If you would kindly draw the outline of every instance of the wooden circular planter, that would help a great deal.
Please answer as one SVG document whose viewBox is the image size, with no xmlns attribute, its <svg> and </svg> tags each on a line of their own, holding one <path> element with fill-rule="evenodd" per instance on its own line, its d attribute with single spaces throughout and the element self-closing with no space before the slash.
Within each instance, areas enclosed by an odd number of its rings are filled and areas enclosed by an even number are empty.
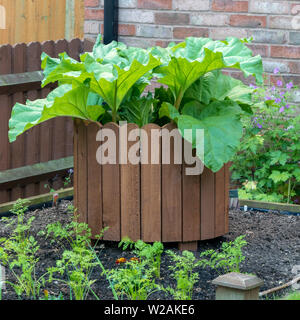
<svg viewBox="0 0 300 320">
<path fill-rule="evenodd" d="M 119 241 L 126 235 L 134 241 L 141 239 L 146 242 L 178 242 L 181 249 L 196 249 L 197 241 L 214 238 L 223 235 L 228 232 L 229 169 L 227 164 L 219 172 L 214 173 L 205 167 L 202 175 L 185 175 L 186 164 L 173 164 L 161 164 L 161 138 L 159 147 L 160 153 L 160 164 L 117 164 L 108 164 L 100 165 L 96 159 L 96 152 L 102 142 L 96 141 L 96 137 L 103 128 L 113 129 L 118 138 L 120 126 L 113 123 L 100 127 L 93 123 L 88 124 L 76 120 L 74 124 L 74 194 L 75 204 L 82 222 L 88 223 L 93 235 L 99 234 L 104 227 L 109 227 L 104 236 L 104 240 Z M 154 124 L 149 124 L 142 128 L 148 132 L 153 128 L 161 130 L 162 128 Z M 128 124 L 128 131 L 139 127 L 136 124 Z M 163 128 L 171 130 L 175 128 L 175 124 L 168 124 Z M 128 150 L 132 145 L 136 142 L 128 142 Z M 116 142 L 118 149 L 120 141 L 117 137 Z M 151 159 L 151 147 L 147 156 Z M 171 141 L 171 150 L 174 145 Z"/>
</svg>

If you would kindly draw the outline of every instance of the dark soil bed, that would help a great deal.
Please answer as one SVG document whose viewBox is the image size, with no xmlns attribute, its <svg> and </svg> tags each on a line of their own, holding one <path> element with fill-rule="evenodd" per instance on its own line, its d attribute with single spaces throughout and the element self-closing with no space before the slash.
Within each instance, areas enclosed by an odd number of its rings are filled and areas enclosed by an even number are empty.
<svg viewBox="0 0 300 320">
<path fill-rule="evenodd" d="M 237 210 L 230 212 L 230 232 L 225 236 L 213 240 L 200 242 L 198 246 L 197 258 L 202 251 L 209 249 L 219 249 L 223 241 L 230 241 L 241 235 L 246 235 L 247 246 L 242 250 L 246 258 L 242 265 L 242 272 L 253 273 L 265 281 L 261 290 L 272 288 L 287 282 L 297 276 L 291 272 L 294 265 L 300 265 L 300 217 L 283 215 L 276 213 L 245 212 Z M 54 244 L 37 234 L 40 230 L 44 230 L 47 225 L 59 220 L 63 225 L 71 221 L 71 214 L 67 213 L 69 202 L 65 201 L 56 208 L 37 210 L 26 214 L 26 219 L 35 215 L 31 233 L 37 240 L 40 246 L 38 253 L 39 259 L 37 270 L 37 276 L 44 274 L 47 268 L 55 265 L 55 261 L 61 258 L 62 249 L 58 244 Z M 195 287 L 193 299 L 215 299 L 215 288 L 210 282 L 219 274 L 209 269 L 198 269 L 200 280 Z M 118 248 L 117 243 L 107 242 L 100 242 L 97 251 L 102 262 L 106 268 L 116 268 L 116 258 L 123 257 L 129 258 L 133 256 L 130 251 L 124 252 Z M 95 268 L 92 275 L 92 279 L 98 279 L 93 285 L 93 289 L 100 299 L 114 299 L 106 280 L 101 274 L 100 268 Z M 168 257 L 163 253 L 161 269 L 161 282 L 165 287 L 169 285 L 174 286 L 175 282 L 171 279 L 168 267 L 171 263 Z M 50 294 L 57 295 L 62 292 L 67 300 L 69 297 L 69 288 L 59 282 L 54 282 L 46 287 Z M 1 298 L 5 300 L 19 299 L 8 284 Z M 0 238 L 9 236 L 10 230 L 4 222 L 0 220 Z M 173 299 L 164 293 L 159 292 L 152 295 L 149 299 Z M 175 244 L 169 244 L 164 247 L 178 251 Z M 6 274 L 8 280 L 15 280 L 7 269 Z M 281 296 L 287 292 L 283 290 L 276 293 L 277 296 Z M 93 299 L 93 295 L 87 298 Z"/>
</svg>

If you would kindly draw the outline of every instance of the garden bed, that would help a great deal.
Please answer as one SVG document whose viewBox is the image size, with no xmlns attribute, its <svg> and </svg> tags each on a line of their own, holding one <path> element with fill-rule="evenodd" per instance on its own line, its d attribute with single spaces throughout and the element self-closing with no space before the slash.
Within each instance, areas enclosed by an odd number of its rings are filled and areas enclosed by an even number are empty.
<svg viewBox="0 0 300 320">
<path fill-rule="evenodd" d="M 299 230 L 300 226 L 300 217 L 282 215 L 275 212 L 270 213 L 246 212 L 236 210 L 229 213 L 230 231 L 227 235 L 213 240 L 199 242 L 197 256 L 199 258 L 199 253 L 208 249 L 219 249 L 223 241 L 231 241 L 240 235 L 246 235 L 247 246 L 242 249 L 246 258 L 242 265 L 241 271 L 255 274 L 265 281 L 261 291 L 275 287 L 292 279 L 296 276 L 291 271 L 294 266 L 300 264 L 299 256 L 300 244 Z M 47 225 L 59 220 L 64 225 L 71 221 L 72 214 L 67 213 L 68 201 L 63 201 L 58 207 L 32 211 L 26 215 L 26 219 L 35 216 L 31 231 L 32 235 L 36 238 L 40 246 L 38 253 L 39 259 L 37 270 L 37 276 L 43 275 L 48 267 L 55 265 L 55 261 L 61 258 L 63 249 L 57 243 L 51 244 L 50 239 L 46 240 L 37 234 L 40 230 L 44 230 Z M 134 256 L 129 251 L 125 252 L 117 248 L 117 243 L 111 242 L 101 242 L 97 248 L 100 259 L 106 268 L 116 268 L 116 258 L 124 257 L 129 258 Z M 210 269 L 198 269 L 200 280 L 195 287 L 193 299 L 215 299 L 215 287 L 209 282 L 219 275 Z M 105 278 L 100 276 L 100 269 L 95 268 L 92 275 L 92 279 L 98 279 L 93 286 L 95 293 L 102 299 L 113 299 L 112 293 Z M 161 284 L 165 286 L 175 285 L 174 280 L 170 279 L 168 267 L 172 261 L 163 253 L 161 269 Z M 69 287 L 54 282 L 45 288 L 53 295 L 58 295 L 61 291 L 67 300 L 69 297 Z M 2 299 L 17 299 L 16 295 L 9 285 L 3 293 Z M 0 237 L 8 236 L 10 231 L 4 222 L 0 221 Z M 159 292 L 152 295 L 149 299 L 173 299 L 164 293 Z M 169 243 L 166 248 L 178 251 L 176 247 Z M 12 275 L 7 271 L 7 280 L 13 280 Z M 275 294 L 280 296 L 287 293 L 282 291 Z"/>
<path fill-rule="evenodd" d="M 288 214 L 300 215 L 300 205 L 290 204 L 280 203 L 268 202 L 252 200 L 240 199 L 239 202 L 242 207 L 246 205 L 249 208 L 254 208 L 266 210 L 275 210 L 281 212 L 279 213 Z"/>
</svg>

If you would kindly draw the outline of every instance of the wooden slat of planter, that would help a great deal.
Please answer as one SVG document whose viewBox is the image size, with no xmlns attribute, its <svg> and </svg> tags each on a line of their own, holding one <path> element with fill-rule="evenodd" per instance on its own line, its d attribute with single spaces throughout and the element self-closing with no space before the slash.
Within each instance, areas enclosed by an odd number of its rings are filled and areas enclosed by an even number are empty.
<svg viewBox="0 0 300 320">
<path fill-rule="evenodd" d="M 147 164 L 141 163 L 141 229 L 142 239 L 147 242 L 161 241 L 161 138 L 158 136 L 158 143 L 154 145 L 157 149 L 157 151 L 151 149 L 151 129 L 156 130 L 160 135 L 160 127 L 154 124 L 148 124 L 142 128 L 147 132 L 147 139 L 141 136 L 141 151 Z M 151 164 L 151 159 L 152 151 L 153 151 L 153 157 L 158 159 L 158 164 Z M 147 149 L 147 157 L 143 151 Z"/>
<path fill-rule="evenodd" d="M 225 180 L 224 182 L 225 176 L 225 168 L 224 166 L 221 170 L 216 173 L 215 174 L 215 237 L 219 236 L 224 235 L 225 227 Z"/>
<path fill-rule="evenodd" d="M 81 189 L 77 194 L 77 199 L 76 204 L 79 216 L 79 220 L 82 222 L 88 223 L 88 218 L 87 214 L 88 206 L 88 185 L 89 181 L 87 180 L 88 174 L 87 162 L 88 162 L 87 138 L 87 128 L 83 121 L 78 121 L 78 128 L 77 137 L 78 141 L 77 150 L 77 169 L 78 173 L 77 178 L 77 188 Z"/>
<path fill-rule="evenodd" d="M 96 156 L 98 145 L 96 142 L 96 136 L 101 127 L 93 123 L 88 125 L 87 135 L 88 143 L 87 141 L 88 151 L 87 156 L 88 162 L 87 164 L 88 174 L 88 222 L 92 232 L 92 236 L 99 235 L 103 227 L 102 223 L 103 219 L 102 214 L 102 186 L 101 179 L 102 181 L 101 172 L 101 166 L 97 161 Z"/>
<path fill-rule="evenodd" d="M 201 175 L 186 175 L 185 169 L 189 167 L 194 167 L 194 165 L 189 165 L 183 162 L 183 185 L 182 183 L 183 191 L 182 190 L 183 198 L 183 215 L 182 219 L 183 227 L 183 242 L 196 241 L 200 239 L 201 231 L 200 222 L 201 224 Z"/>
<path fill-rule="evenodd" d="M 80 121 L 76 119 L 73 122 L 73 130 L 74 134 L 73 137 L 74 157 L 74 174 L 73 178 L 74 196 L 74 205 L 77 210 L 78 207 L 78 191 L 79 193 L 78 186 L 78 162 L 78 142 L 79 136 L 78 138 L 79 129 L 79 125 Z"/>
<path fill-rule="evenodd" d="M 103 208 L 103 227 L 109 227 L 108 231 L 104 233 L 104 240 L 121 241 L 121 231 L 120 227 L 121 223 L 120 194 L 120 175 L 119 156 L 117 151 L 116 158 L 116 164 L 102 164 L 102 176 Z M 119 126 L 114 123 L 108 123 L 102 129 L 109 129 L 115 131 L 116 143 L 116 150 L 119 150 Z M 105 139 L 104 143 L 107 141 Z"/>
<path fill-rule="evenodd" d="M 214 185 L 214 174 L 212 171 L 205 167 L 203 172 L 201 176 L 201 240 L 209 239 L 214 237 L 215 229 L 215 218 L 214 212 L 215 208 L 214 191 L 215 190 Z"/>
<path fill-rule="evenodd" d="M 162 242 L 171 242 L 182 241 L 182 165 L 174 164 L 174 140 L 172 137 L 170 145 L 171 164 L 162 164 Z M 170 131 L 176 128 L 176 125 L 170 123 L 163 127 L 162 130 L 166 129 Z M 162 133 L 162 153 L 169 148 L 165 145 L 164 138 L 164 133 Z M 180 136 L 179 132 L 176 133 Z"/>
<path fill-rule="evenodd" d="M 224 174 L 225 180 L 224 197 L 225 215 L 224 220 L 225 218 L 225 222 L 224 224 L 225 228 L 224 232 L 225 234 L 229 232 L 229 191 L 230 171 L 229 169 L 231 164 L 230 162 L 226 164 L 225 163 Z"/>
<path fill-rule="evenodd" d="M 127 157 L 127 164 L 121 164 L 121 231 L 121 238 L 128 236 L 131 240 L 136 241 L 141 237 L 140 231 L 141 227 L 140 220 L 140 164 L 134 164 L 130 163 Z M 127 124 L 128 140 L 130 139 L 130 135 L 131 131 L 139 127 L 135 124 Z M 135 145 L 139 141 L 139 137 L 134 141 L 128 141 L 127 148 L 128 152 L 127 154 L 129 157 L 129 151 L 133 145 Z M 120 140 L 120 144 L 122 143 Z"/>
</svg>

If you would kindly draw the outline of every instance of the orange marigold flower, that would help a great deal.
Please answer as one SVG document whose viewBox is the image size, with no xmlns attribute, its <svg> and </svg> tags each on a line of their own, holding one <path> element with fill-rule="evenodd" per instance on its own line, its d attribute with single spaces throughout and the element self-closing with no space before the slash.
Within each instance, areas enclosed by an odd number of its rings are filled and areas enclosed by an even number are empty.
<svg viewBox="0 0 300 320">
<path fill-rule="evenodd" d="M 49 295 L 49 291 L 48 290 L 44 290 L 44 295 L 47 299 Z"/>
<path fill-rule="evenodd" d="M 123 258 L 120 258 L 116 260 L 116 264 L 126 263 L 125 262 L 127 261 L 126 258 L 122 257 Z"/>
<path fill-rule="evenodd" d="M 140 262 L 139 258 L 135 257 L 134 257 L 129 260 L 132 261 Z"/>
</svg>

